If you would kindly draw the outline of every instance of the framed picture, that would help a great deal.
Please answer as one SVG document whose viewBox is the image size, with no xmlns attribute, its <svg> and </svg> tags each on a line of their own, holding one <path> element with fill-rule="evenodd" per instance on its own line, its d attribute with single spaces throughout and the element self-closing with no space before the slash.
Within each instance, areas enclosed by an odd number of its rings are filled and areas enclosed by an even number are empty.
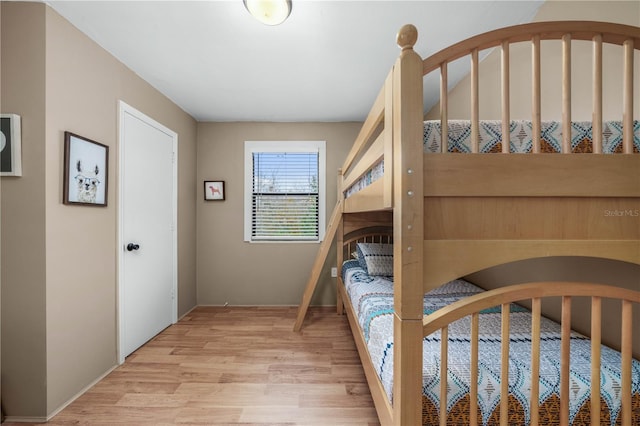
<svg viewBox="0 0 640 426">
<path fill-rule="evenodd" d="M 68 205 L 107 206 L 108 170 L 108 153 L 109 147 L 70 132 L 65 132 L 64 163 L 63 203 Z"/>
<path fill-rule="evenodd" d="M 204 197 L 205 201 L 216 201 L 225 199 L 225 181 L 204 181 Z"/>
<path fill-rule="evenodd" d="M 21 159 L 21 119 L 19 115 L 13 114 L 0 114 L 0 176 L 22 176 Z"/>
</svg>

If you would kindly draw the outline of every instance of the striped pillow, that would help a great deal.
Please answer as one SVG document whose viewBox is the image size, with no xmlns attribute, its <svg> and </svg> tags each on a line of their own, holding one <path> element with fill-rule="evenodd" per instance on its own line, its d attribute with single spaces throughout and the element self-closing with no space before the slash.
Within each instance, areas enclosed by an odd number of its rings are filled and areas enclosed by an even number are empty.
<svg viewBox="0 0 640 426">
<path fill-rule="evenodd" d="M 366 271 L 368 275 L 375 276 L 393 276 L 393 244 L 371 243 L 358 243 L 356 247 L 358 254 L 358 261 L 361 267 Z"/>
</svg>

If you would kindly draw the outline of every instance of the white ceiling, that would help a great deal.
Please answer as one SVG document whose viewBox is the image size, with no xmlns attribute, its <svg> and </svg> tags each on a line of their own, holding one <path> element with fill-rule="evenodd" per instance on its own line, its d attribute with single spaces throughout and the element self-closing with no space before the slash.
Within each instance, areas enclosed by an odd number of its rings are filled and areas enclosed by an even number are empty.
<svg viewBox="0 0 640 426">
<path fill-rule="evenodd" d="M 161 92 L 199 121 L 360 121 L 364 119 L 399 52 L 395 39 L 396 32 L 403 24 L 412 23 L 418 28 L 419 36 L 416 51 L 425 57 L 453 43 L 482 32 L 508 25 L 530 22 L 543 1 L 331 1 L 293 0 L 292 14 L 284 24 L 274 27 L 263 25 L 248 14 L 241 0 L 207 1 L 62 1 L 47 1 L 50 6 Z"/>
</svg>

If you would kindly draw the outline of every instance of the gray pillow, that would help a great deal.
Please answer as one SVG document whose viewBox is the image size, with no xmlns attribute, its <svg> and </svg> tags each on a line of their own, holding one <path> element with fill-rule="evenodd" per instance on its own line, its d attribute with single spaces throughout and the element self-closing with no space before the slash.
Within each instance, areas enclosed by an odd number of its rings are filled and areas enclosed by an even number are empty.
<svg viewBox="0 0 640 426">
<path fill-rule="evenodd" d="M 371 243 L 358 243 L 356 247 L 358 254 L 358 261 L 361 267 L 371 276 L 393 276 L 393 244 Z"/>
</svg>

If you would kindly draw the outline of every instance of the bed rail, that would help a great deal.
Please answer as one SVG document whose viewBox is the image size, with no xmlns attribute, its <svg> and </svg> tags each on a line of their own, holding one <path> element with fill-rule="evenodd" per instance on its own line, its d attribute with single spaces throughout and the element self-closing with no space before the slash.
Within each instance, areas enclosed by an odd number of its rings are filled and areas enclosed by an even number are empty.
<svg viewBox="0 0 640 426">
<path fill-rule="evenodd" d="M 382 179 L 375 183 L 374 187 L 366 188 L 360 197 L 345 201 L 345 211 L 373 211 L 392 207 L 392 173 L 393 167 L 392 100 L 393 70 L 388 75 L 364 123 L 358 136 L 341 169 L 343 173 L 339 178 L 341 192 L 346 190 L 375 166 L 383 160 L 385 164 L 385 172 Z M 367 193 L 373 194 L 367 197 Z"/>
<path fill-rule="evenodd" d="M 548 40 L 562 40 L 562 153 L 571 153 L 571 104 L 572 100 L 571 79 L 571 45 L 573 40 L 585 40 L 593 42 L 593 111 L 592 122 L 594 138 L 593 145 L 593 153 L 602 153 L 602 94 L 603 90 L 602 77 L 603 62 L 602 51 L 603 43 L 623 46 L 623 153 L 633 153 L 633 88 L 634 50 L 640 49 L 640 28 L 624 25 L 601 22 L 568 21 L 542 22 L 519 25 L 488 32 L 465 40 L 447 48 L 423 60 L 423 76 L 439 69 L 441 76 L 440 105 L 440 118 L 442 130 L 442 150 L 446 153 L 448 136 L 446 124 L 448 120 L 448 64 L 465 56 L 470 56 L 471 66 L 471 90 L 470 97 L 472 134 L 471 139 L 472 152 L 477 153 L 479 142 L 479 52 L 485 49 L 500 47 L 502 56 L 501 75 L 502 135 L 509 135 L 510 111 L 510 93 L 509 50 L 511 44 L 530 41 L 532 56 L 532 103 L 531 118 L 533 129 L 533 153 L 540 153 L 541 127 L 541 73 L 540 69 L 541 41 Z M 509 143 L 502 143 L 502 153 L 509 153 Z"/>
<path fill-rule="evenodd" d="M 622 405 L 622 424 L 630 426 L 632 410 L 631 401 L 632 341 L 632 304 L 640 304 L 640 292 L 606 285 L 572 282 L 537 282 L 510 286 L 477 294 L 456 302 L 425 317 L 423 321 L 423 335 L 427 336 L 436 331 L 441 330 L 441 377 L 447 377 L 447 342 L 448 324 L 471 315 L 471 362 L 470 417 L 472 426 L 477 424 L 479 315 L 480 311 L 499 306 L 501 307 L 502 328 L 501 359 L 500 419 L 501 425 L 506 425 L 508 420 L 508 397 L 509 323 L 510 304 L 519 301 L 530 300 L 532 305 L 531 396 L 531 425 L 538 425 L 538 418 L 541 299 L 549 297 L 562 297 L 561 346 L 560 424 L 569 424 L 569 338 L 571 331 L 571 297 L 590 297 L 592 306 L 591 311 L 591 394 L 600 395 L 600 348 L 602 331 L 601 324 L 601 300 L 605 298 L 621 300 L 622 306 L 622 340 L 621 344 L 622 364 L 622 381 L 621 385 Z M 591 414 L 592 424 L 599 424 L 600 398 L 591 398 Z M 447 381 L 442 379 L 440 389 L 440 401 L 447 401 Z M 446 426 L 447 416 L 447 404 L 441 403 L 440 424 Z"/>
<path fill-rule="evenodd" d="M 338 234 L 337 253 L 337 266 L 342 265 L 343 261 L 350 258 L 358 242 L 393 243 L 393 227 L 388 225 L 392 219 L 389 211 L 353 215 L 344 215 L 342 227 L 344 234 Z M 342 315 L 346 309 L 348 319 L 364 370 L 381 424 L 391 424 L 393 407 L 386 397 L 382 384 L 372 364 L 368 354 L 366 341 L 350 302 L 342 279 L 342 274 L 339 270 L 337 281 L 337 312 Z"/>
</svg>

